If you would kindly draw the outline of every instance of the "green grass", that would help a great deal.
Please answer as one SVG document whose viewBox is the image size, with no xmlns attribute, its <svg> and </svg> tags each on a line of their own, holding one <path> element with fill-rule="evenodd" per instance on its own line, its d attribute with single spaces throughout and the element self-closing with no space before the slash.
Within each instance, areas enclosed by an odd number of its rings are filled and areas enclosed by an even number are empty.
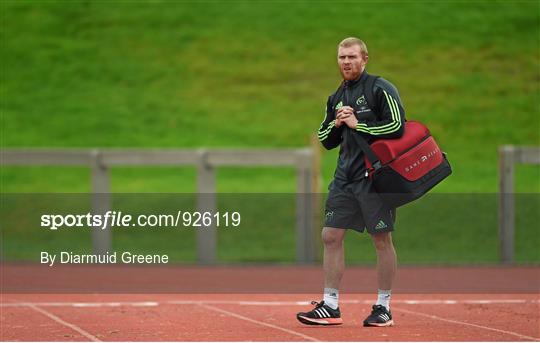
<svg viewBox="0 0 540 343">
<path fill-rule="evenodd" d="M 223 147 L 305 147 L 322 119 L 325 99 L 338 86 L 339 76 L 335 59 L 335 46 L 344 36 L 357 35 L 367 42 L 370 53 L 369 72 L 384 76 L 398 87 L 409 119 L 424 121 L 448 155 L 454 169 L 453 175 L 434 190 L 438 193 L 494 193 L 498 190 L 497 149 L 501 144 L 540 145 L 539 33 L 540 7 L 537 1 L 407 2 L 372 1 L 359 3 L 349 2 L 179 2 L 0 1 L 0 105 L 1 147 L 69 148 L 100 147 L 153 147 L 176 148 Z M 396 232 L 396 242 L 404 259 L 413 262 L 496 262 L 496 221 L 489 222 L 495 225 L 480 232 L 465 231 L 457 240 L 448 240 L 444 233 L 430 231 L 430 246 L 440 244 L 442 253 L 435 257 L 432 249 L 411 248 L 406 236 L 419 245 L 427 234 L 424 229 L 408 227 Z M 83 168 L 51 167 L 1 167 L 0 178 L 1 192 L 88 192 L 90 172 Z M 113 192 L 195 192 L 195 168 L 163 168 L 114 168 L 111 176 Z M 296 190 L 293 169 L 254 168 L 224 168 L 217 171 L 218 192 L 288 193 Z M 292 235 L 278 240 L 249 238 L 258 242 L 251 252 L 240 237 L 224 233 L 220 237 L 220 258 L 233 261 L 290 260 L 295 252 L 286 249 L 281 256 L 271 253 L 294 241 Z M 540 193 L 540 171 L 538 166 L 519 166 L 516 173 L 516 191 L 523 193 Z M 520 261 L 540 261 L 531 243 L 538 239 L 538 224 L 517 232 Z M 348 242 L 361 248 L 348 250 L 353 261 L 374 261 L 359 251 L 372 251 L 368 237 Z M 337 151 L 323 154 L 322 172 L 324 188 L 332 178 Z M 189 261 L 193 256 L 193 237 L 185 239 L 177 258 Z M 139 241 L 125 232 L 115 244 L 134 245 Z M 155 245 L 162 241 L 173 252 L 177 247 L 164 237 L 155 237 Z M 486 244 L 473 250 L 469 243 L 486 240 Z M 491 206 L 489 214 L 496 218 L 496 207 Z"/>
</svg>

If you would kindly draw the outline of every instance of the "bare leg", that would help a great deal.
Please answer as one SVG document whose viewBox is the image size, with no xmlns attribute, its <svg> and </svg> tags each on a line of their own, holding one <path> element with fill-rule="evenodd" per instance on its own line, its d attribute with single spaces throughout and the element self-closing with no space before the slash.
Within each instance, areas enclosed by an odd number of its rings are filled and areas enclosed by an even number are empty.
<svg viewBox="0 0 540 343">
<path fill-rule="evenodd" d="M 344 248 L 343 243 L 346 231 L 343 229 L 324 227 L 322 231 L 322 238 L 324 245 L 324 260 L 323 260 L 325 280 L 325 288 L 330 288 L 339 289 L 340 284 L 344 271 L 345 266 L 344 259 Z"/>
<path fill-rule="evenodd" d="M 377 254 L 377 266 L 378 288 L 382 290 L 391 290 L 397 267 L 397 259 L 390 232 L 385 233 L 373 234 L 372 238 Z"/>
</svg>

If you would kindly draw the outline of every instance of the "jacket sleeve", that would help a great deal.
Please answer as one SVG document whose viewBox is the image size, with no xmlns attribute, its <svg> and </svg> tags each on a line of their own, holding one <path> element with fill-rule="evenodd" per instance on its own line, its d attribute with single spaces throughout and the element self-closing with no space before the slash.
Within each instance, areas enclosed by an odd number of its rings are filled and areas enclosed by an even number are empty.
<svg viewBox="0 0 540 343">
<path fill-rule="evenodd" d="M 360 122 L 357 124 L 356 131 L 371 135 L 378 138 L 398 138 L 403 135 L 405 118 L 405 112 L 400 99 L 397 89 L 389 82 L 379 77 L 374 86 L 374 97 L 378 111 L 377 120 L 366 122 Z"/>
<path fill-rule="evenodd" d="M 323 146 L 328 150 L 330 150 L 340 145 L 342 138 L 342 128 L 335 127 L 335 111 L 331 107 L 331 97 L 329 97 L 326 106 L 325 113 L 325 117 L 318 130 L 318 137 Z"/>
</svg>

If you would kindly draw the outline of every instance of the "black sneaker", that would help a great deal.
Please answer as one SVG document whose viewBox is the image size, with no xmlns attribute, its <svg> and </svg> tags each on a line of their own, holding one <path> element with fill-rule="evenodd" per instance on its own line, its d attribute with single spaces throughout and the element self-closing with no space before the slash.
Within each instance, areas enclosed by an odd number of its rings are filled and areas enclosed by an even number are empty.
<svg viewBox="0 0 540 343">
<path fill-rule="evenodd" d="M 394 322 L 393 323 L 391 312 L 387 310 L 385 306 L 381 305 L 373 305 L 371 314 L 364 320 L 363 325 L 366 326 L 374 326 L 378 327 L 393 326 Z"/>
<path fill-rule="evenodd" d="M 324 304 L 324 300 L 319 303 L 312 301 L 311 304 L 316 305 L 314 309 L 308 312 L 301 312 L 297 314 L 297 318 L 301 323 L 309 325 L 339 325 L 343 323 L 340 312 L 339 308 L 335 309 L 335 310 Z"/>
</svg>

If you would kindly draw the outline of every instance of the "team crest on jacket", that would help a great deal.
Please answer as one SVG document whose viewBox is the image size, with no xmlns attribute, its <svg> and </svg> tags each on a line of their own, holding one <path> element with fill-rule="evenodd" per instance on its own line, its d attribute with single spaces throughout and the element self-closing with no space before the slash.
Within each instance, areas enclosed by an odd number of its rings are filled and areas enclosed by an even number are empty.
<svg viewBox="0 0 540 343">
<path fill-rule="evenodd" d="M 367 104 L 366 100 L 364 95 L 363 95 L 356 100 L 356 105 L 361 106 L 366 106 Z"/>
<path fill-rule="evenodd" d="M 371 111 L 371 110 L 368 106 L 367 102 L 365 98 L 365 95 L 361 95 L 356 101 L 356 104 L 358 109 L 356 112 L 357 114 Z"/>
</svg>

